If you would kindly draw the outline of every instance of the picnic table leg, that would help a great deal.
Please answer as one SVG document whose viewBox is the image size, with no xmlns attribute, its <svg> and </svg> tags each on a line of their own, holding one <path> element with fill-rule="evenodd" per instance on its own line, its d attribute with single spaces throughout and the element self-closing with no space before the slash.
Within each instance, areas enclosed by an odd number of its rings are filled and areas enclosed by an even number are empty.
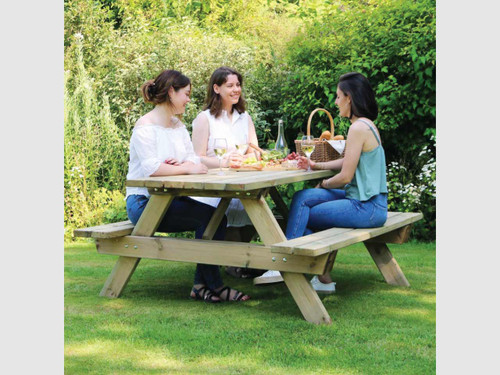
<svg viewBox="0 0 500 375">
<path fill-rule="evenodd" d="M 331 319 L 322 302 L 313 288 L 306 278 L 304 274 L 285 272 L 281 272 L 283 279 L 300 310 L 307 321 L 317 324 L 331 324 Z M 262 195 L 258 200 L 246 199 L 240 199 L 254 226 L 265 245 L 269 245 L 286 240 L 285 236 L 268 205 Z"/>
<path fill-rule="evenodd" d="M 269 191 L 269 193 L 271 197 L 276 205 L 276 207 L 281 215 L 282 215 L 285 221 L 288 221 L 288 215 L 289 211 L 287 206 L 285 202 L 283 200 L 279 192 L 276 187 L 271 187 Z"/>
<path fill-rule="evenodd" d="M 364 244 L 384 278 L 387 283 L 393 285 L 406 286 L 406 287 L 410 286 L 403 272 L 400 268 L 397 262 L 390 251 L 388 247 L 385 243 L 371 243 L 365 241 Z"/>
<path fill-rule="evenodd" d="M 221 199 L 207 226 L 202 236 L 202 239 L 211 240 L 215 234 L 220 223 L 223 218 L 226 211 L 230 203 L 231 198 L 221 198 Z"/>
<path fill-rule="evenodd" d="M 174 197 L 171 195 L 152 195 L 138 222 L 130 235 L 141 236 L 152 236 L 155 232 L 164 216 Z M 117 261 L 111 273 L 105 283 L 100 293 L 100 296 L 118 298 L 127 284 L 140 261 L 140 258 L 120 256 Z"/>
</svg>

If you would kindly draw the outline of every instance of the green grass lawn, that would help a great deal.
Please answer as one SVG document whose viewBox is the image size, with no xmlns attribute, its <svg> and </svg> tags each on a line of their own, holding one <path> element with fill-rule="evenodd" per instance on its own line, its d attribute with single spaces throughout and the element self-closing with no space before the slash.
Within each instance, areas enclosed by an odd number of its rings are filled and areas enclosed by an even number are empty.
<svg viewBox="0 0 500 375">
<path fill-rule="evenodd" d="M 412 243 L 389 246 L 411 285 L 409 288 L 391 286 L 386 283 L 363 245 L 354 245 L 339 252 L 332 275 L 337 284 L 337 294 L 321 297 L 333 321 L 331 325 L 316 326 L 305 321 L 291 296 L 283 283 L 256 287 L 251 280 L 235 279 L 223 272 L 224 282 L 251 295 L 252 299 L 244 303 L 224 303 L 212 305 L 188 299 L 194 272 L 195 264 L 149 260 L 142 260 L 120 298 L 114 299 L 99 297 L 99 293 L 117 258 L 97 253 L 93 242 L 65 245 L 65 374 L 371 374 L 434 374 L 436 365 L 436 261 L 435 244 Z"/>
</svg>

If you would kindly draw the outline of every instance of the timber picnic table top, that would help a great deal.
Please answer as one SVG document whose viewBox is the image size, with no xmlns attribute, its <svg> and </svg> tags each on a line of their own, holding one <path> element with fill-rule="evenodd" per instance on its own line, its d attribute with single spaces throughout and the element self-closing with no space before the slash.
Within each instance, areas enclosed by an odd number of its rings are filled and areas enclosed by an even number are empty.
<svg viewBox="0 0 500 375">
<path fill-rule="evenodd" d="M 144 187 L 152 189 L 187 189 L 200 190 L 223 191 L 246 191 L 271 187 L 291 183 L 329 177 L 337 173 L 331 170 L 323 170 L 307 171 L 303 169 L 297 170 L 242 171 L 238 171 L 223 167 L 224 175 L 218 175 L 219 169 L 210 169 L 207 174 L 148 177 L 126 180 L 126 186 L 131 187 Z"/>
</svg>

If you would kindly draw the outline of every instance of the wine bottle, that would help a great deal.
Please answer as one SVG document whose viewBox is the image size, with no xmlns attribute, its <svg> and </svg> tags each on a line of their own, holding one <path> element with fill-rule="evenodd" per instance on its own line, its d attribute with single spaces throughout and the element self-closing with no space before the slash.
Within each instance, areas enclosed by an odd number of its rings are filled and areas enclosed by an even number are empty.
<svg viewBox="0 0 500 375">
<path fill-rule="evenodd" d="M 275 150 L 283 151 L 285 153 L 285 157 L 287 155 L 289 151 L 284 134 L 284 129 L 283 120 L 279 118 L 278 123 L 278 134 L 275 145 Z"/>
</svg>

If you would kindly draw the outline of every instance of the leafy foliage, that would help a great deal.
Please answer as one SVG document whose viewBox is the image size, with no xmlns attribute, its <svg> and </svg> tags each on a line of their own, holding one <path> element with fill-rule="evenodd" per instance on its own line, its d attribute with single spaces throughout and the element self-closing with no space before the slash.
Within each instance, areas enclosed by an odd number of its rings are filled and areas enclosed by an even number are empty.
<svg viewBox="0 0 500 375">
<path fill-rule="evenodd" d="M 278 118 L 284 119 L 287 144 L 293 149 L 295 139 L 305 128 L 309 114 L 316 107 L 324 107 L 334 115 L 335 133 L 347 135 L 348 122 L 338 117 L 334 103 L 337 80 L 342 73 L 357 70 L 367 75 L 375 88 L 380 110 L 378 121 L 389 162 L 406 168 L 404 180 L 418 186 L 422 165 L 428 165 L 417 156 L 435 132 L 435 0 L 366 0 L 362 2 L 351 0 L 103 0 L 64 0 L 65 26 L 64 35 L 65 57 L 65 225 L 68 233 L 76 226 L 86 226 L 126 217 L 123 200 L 128 158 L 128 144 L 133 123 L 151 107 L 143 102 L 139 90 L 142 83 L 168 68 L 180 70 L 192 79 L 192 100 L 183 118 L 188 127 L 203 105 L 208 80 L 213 70 L 222 65 L 228 65 L 240 71 L 244 78 L 244 94 L 262 146 L 268 148 L 276 139 Z M 330 127 L 326 115 L 318 113 L 310 126 L 315 135 Z M 305 185 L 293 184 L 280 188 L 286 203 L 300 188 L 315 186 L 313 181 Z M 431 212 L 436 200 L 430 196 L 413 208 Z M 407 210 L 403 198 L 394 193 L 392 201 L 396 209 Z M 435 146 L 429 145 L 428 152 L 435 158 Z M 433 228 L 425 237 L 432 240 Z"/>
</svg>

